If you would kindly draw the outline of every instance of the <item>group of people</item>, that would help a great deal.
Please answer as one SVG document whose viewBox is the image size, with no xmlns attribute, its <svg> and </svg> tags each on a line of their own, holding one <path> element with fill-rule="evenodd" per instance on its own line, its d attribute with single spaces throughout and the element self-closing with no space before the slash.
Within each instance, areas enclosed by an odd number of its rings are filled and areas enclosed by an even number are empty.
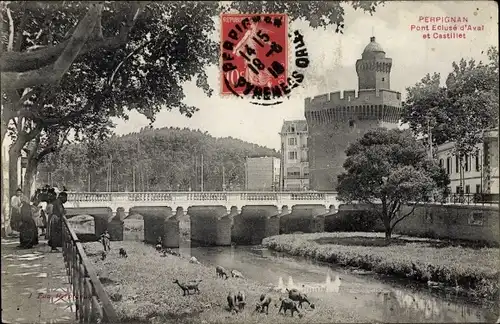
<svg viewBox="0 0 500 324">
<path fill-rule="evenodd" d="M 64 204 L 67 200 L 67 195 L 66 191 L 59 192 L 57 188 L 53 188 L 46 184 L 45 188 L 37 189 L 31 200 L 24 194 L 20 188 L 16 190 L 15 194 L 11 199 L 11 210 L 10 225 L 13 230 L 19 232 L 20 244 L 19 248 L 31 248 L 39 244 L 39 235 L 45 236 L 52 251 L 58 251 L 57 248 L 62 246 L 62 218 L 65 214 Z"/>
</svg>

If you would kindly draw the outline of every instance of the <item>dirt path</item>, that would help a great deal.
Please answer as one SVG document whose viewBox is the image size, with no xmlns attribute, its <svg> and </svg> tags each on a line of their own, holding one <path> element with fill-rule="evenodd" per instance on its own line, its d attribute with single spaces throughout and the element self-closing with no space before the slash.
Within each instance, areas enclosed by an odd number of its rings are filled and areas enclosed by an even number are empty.
<svg viewBox="0 0 500 324">
<path fill-rule="evenodd" d="M 45 240 L 40 240 L 40 244 L 36 247 L 31 249 L 18 249 L 19 239 L 15 238 L 1 239 L 2 258 L 1 267 L 2 297 L 2 323 L 68 323 L 75 322 L 74 303 L 70 297 L 70 291 L 63 260 L 62 253 L 50 253 L 50 249 Z"/>
</svg>

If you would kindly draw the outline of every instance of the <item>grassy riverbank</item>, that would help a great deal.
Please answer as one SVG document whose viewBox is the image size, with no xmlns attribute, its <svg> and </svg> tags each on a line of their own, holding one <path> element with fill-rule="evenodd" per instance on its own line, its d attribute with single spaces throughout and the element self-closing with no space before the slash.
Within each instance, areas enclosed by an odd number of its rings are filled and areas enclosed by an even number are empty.
<svg viewBox="0 0 500 324">
<path fill-rule="evenodd" d="M 86 253 L 94 264 L 107 292 L 113 300 L 114 306 L 123 322 L 145 322 L 160 323 L 173 320 L 177 323 L 197 322 L 206 323 L 314 323 L 337 322 L 368 322 L 370 314 L 362 314 L 351 306 L 351 301 L 340 298 L 333 303 L 329 300 L 314 298 L 310 301 L 316 305 L 314 311 L 305 305 L 304 317 L 300 318 L 296 315 L 291 319 L 290 312 L 285 316 L 278 314 L 278 309 L 274 307 L 274 301 L 269 308 L 269 315 L 252 313 L 260 294 L 268 292 L 271 288 L 250 280 L 230 278 L 226 280 L 217 279 L 214 267 L 189 263 L 187 258 L 181 258 L 173 256 L 162 257 L 154 248 L 137 242 L 125 241 L 121 242 L 111 242 L 113 249 L 104 262 L 99 259 L 102 248 L 99 243 L 84 243 Z M 247 307 L 241 314 L 231 315 L 226 309 L 227 303 L 226 298 L 229 291 L 245 290 L 247 297 Z M 183 297 L 180 288 L 171 281 L 175 280 L 184 281 L 199 279 L 203 280 L 200 285 L 201 293 Z M 117 257 L 119 247 L 125 248 L 129 256 L 125 259 Z M 272 291 L 273 299 L 277 300 L 280 294 Z"/>
<path fill-rule="evenodd" d="M 494 300 L 498 298 L 499 291 L 498 248 L 476 248 L 453 246 L 449 242 L 404 237 L 396 238 L 390 246 L 385 246 L 382 233 L 349 233 L 339 232 L 333 233 L 294 234 L 275 236 L 263 239 L 263 245 L 278 252 L 285 252 L 291 255 L 308 257 L 320 261 L 332 263 L 374 271 L 375 273 L 412 279 L 426 284 L 428 280 L 440 283 L 436 289 L 444 289 L 451 288 L 459 294 L 478 299 Z"/>
</svg>

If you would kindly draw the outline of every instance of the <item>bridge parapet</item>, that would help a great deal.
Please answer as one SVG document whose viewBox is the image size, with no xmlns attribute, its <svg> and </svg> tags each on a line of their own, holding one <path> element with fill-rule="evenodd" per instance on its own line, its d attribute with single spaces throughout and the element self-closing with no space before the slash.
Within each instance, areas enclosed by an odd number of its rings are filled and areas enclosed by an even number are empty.
<svg viewBox="0 0 500 324">
<path fill-rule="evenodd" d="M 182 207 L 186 210 L 190 206 L 204 205 L 225 206 L 229 209 L 234 205 L 239 209 L 247 205 L 275 205 L 279 208 L 284 205 L 290 206 L 301 204 L 321 204 L 328 207 L 331 205 L 338 207 L 339 203 L 336 198 L 337 194 L 334 192 L 238 192 L 233 192 L 69 192 L 66 206 L 71 208 L 86 207 L 110 207 L 115 211 L 118 207 L 122 207 L 126 210 L 132 207 L 141 206 L 169 206 L 173 208 Z"/>
</svg>

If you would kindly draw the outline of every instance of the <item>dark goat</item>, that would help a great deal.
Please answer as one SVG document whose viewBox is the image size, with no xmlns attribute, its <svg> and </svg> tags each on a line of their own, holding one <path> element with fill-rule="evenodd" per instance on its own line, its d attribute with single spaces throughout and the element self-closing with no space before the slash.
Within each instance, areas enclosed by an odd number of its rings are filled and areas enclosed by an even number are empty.
<svg viewBox="0 0 500 324">
<path fill-rule="evenodd" d="M 122 257 L 126 258 L 128 257 L 127 253 L 124 248 L 120 248 L 119 251 L 119 256 Z"/>
<path fill-rule="evenodd" d="M 311 304 L 308 299 L 306 294 L 302 293 L 296 289 L 287 290 L 288 292 L 288 298 L 294 301 L 297 301 L 298 303 L 298 307 L 301 308 L 302 308 L 302 303 L 305 302 L 306 302 L 311 306 Z M 315 307 L 313 306 L 311 307 L 313 308 Z"/>
<path fill-rule="evenodd" d="M 265 312 L 264 311 L 265 308 L 266 314 L 268 314 L 268 309 L 272 299 L 269 295 L 263 294 L 262 294 L 258 303 L 257 303 L 255 311 Z"/>
<path fill-rule="evenodd" d="M 189 296 L 191 290 L 195 292 L 200 293 L 199 287 L 199 283 L 203 280 L 191 281 L 190 281 L 186 283 L 181 283 L 176 279 L 172 282 L 175 283 L 182 289 L 184 297 L 187 293 Z"/>
<path fill-rule="evenodd" d="M 229 292 L 228 296 L 227 297 L 228 307 L 230 312 L 238 312 L 237 303 L 237 297 L 233 292 Z"/>
<path fill-rule="evenodd" d="M 289 310 L 291 311 L 291 316 L 293 317 L 294 312 L 297 312 L 299 315 L 299 317 L 302 317 L 302 315 L 297 307 L 297 306 L 294 301 L 288 298 L 283 299 L 281 298 L 280 297 L 281 303 L 281 304 L 280 308 L 278 312 L 279 314 L 283 309 L 283 312 L 286 316 L 286 311 Z"/>
<path fill-rule="evenodd" d="M 246 304 L 246 297 L 244 292 L 243 291 L 239 291 L 236 297 L 237 303 L 237 305 L 240 311 L 243 310 Z"/>
<path fill-rule="evenodd" d="M 217 265 L 219 266 L 216 266 L 216 273 L 217 277 L 228 279 L 228 277 L 229 277 L 226 269 L 221 266 Z"/>
</svg>

